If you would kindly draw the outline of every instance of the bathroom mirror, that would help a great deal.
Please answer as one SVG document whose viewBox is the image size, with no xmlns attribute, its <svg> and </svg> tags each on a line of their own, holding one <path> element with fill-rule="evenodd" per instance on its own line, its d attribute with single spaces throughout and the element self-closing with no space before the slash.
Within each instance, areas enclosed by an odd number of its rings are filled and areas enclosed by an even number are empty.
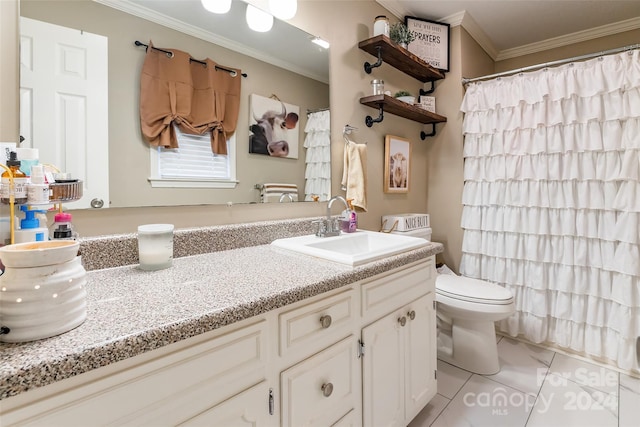
<svg viewBox="0 0 640 427">
<path fill-rule="evenodd" d="M 224 15 L 209 13 L 202 6 L 200 0 L 20 0 L 20 16 L 107 37 L 108 43 L 108 163 L 109 200 L 104 200 L 104 206 L 119 207 L 254 203 L 260 202 L 260 193 L 254 186 L 265 182 L 294 183 L 298 186 L 301 201 L 304 195 L 305 151 L 303 145 L 308 112 L 329 108 L 329 52 L 311 43 L 312 36 L 289 24 L 275 19 L 273 29 L 267 33 L 256 33 L 248 29 L 244 13 L 246 5 L 243 1 L 233 0 L 231 11 Z M 155 46 L 186 51 L 194 58 L 210 58 L 220 64 L 241 69 L 248 76 L 242 79 L 240 113 L 236 132 L 237 184 L 233 189 L 209 188 L 152 188 L 148 180 L 150 176 L 150 150 L 140 134 L 139 111 L 139 90 L 140 72 L 145 55 L 145 48 L 133 44 L 136 40 L 146 44 L 151 40 Z M 267 97 L 274 96 L 284 102 L 300 107 L 298 159 L 279 158 L 249 153 L 249 124 L 251 116 L 249 100 L 251 93 Z M 83 197 L 84 207 L 91 201 Z M 92 129 L 86 129 L 90 138 Z"/>
</svg>

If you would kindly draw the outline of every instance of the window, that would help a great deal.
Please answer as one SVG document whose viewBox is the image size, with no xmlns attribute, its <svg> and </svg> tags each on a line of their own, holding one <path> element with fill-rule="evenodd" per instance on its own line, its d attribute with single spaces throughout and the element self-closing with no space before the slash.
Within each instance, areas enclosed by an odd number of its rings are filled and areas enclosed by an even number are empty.
<svg viewBox="0 0 640 427">
<path fill-rule="evenodd" d="M 175 149 L 158 148 L 150 147 L 151 173 L 150 180 L 152 187 L 165 188 L 235 188 L 237 183 L 236 176 L 236 151 L 235 134 L 227 140 L 227 155 L 216 155 L 211 151 L 210 132 L 203 135 L 193 135 L 185 134 L 175 127 L 179 148 Z"/>
</svg>

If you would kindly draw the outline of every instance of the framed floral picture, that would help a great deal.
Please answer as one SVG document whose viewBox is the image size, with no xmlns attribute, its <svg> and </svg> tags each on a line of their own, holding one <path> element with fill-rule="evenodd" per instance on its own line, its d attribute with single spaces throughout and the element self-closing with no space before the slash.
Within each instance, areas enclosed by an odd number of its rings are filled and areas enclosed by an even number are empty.
<svg viewBox="0 0 640 427">
<path fill-rule="evenodd" d="M 385 139 L 384 184 L 384 193 L 408 193 L 409 189 L 410 179 L 411 143 L 409 140 L 397 136 L 387 135 Z"/>
</svg>

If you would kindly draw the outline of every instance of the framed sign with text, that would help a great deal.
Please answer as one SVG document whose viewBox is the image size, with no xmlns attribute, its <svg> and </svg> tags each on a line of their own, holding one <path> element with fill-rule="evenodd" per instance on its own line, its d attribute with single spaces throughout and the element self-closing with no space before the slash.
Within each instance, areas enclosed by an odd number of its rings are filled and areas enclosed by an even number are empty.
<svg viewBox="0 0 640 427">
<path fill-rule="evenodd" d="M 449 24 L 440 23 L 419 18 L 406 16 L 405 23 L 409 30 L 413 31 L 415 35 L 415 40 L 408 44 L 408 50 L 435 68 L 444 71 L 449 71 L 449 61 L 450 57 L 449 52 L 450 28 Z"/>
</svg>

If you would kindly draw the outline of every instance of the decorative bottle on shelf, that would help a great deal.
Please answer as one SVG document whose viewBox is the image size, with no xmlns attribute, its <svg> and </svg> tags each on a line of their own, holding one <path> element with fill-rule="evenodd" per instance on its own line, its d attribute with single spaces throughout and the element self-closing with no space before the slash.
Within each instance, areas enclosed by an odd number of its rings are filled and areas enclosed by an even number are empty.
<svg viewBox="0 0 640 427">
<path fill-rule="evenodd" d="M 17 160 L 17 155 L 15 151 L 11 151 L 10 156 L 6 163 L 13 175 L 14 189 L 13 187 L 14 195 L 14 204 L 23 204 L 27 202 L 27 187 L 28 179 L 25 173 L 20 170 L 21 161 Z M 10 204 L 10 175 L 8 171 L 4 171 L 1 176 L 0 202 L 7 204 Z"/>
<path fill-rule="evenodd" d="M 373 32 L 373 36 L 382 35 L 389 37 L 389 20 L 385 15 L 380 15 L 375 18 L 374 23 Z"/>
<path fill-rule="evenodd" d="M 45 178 L 43 166 L 39 164 L 31 167 L 31 175 L 30 177 L 31 181 L 27 188 L 27 202 L 30 204 L 45 204 L 49 203 L 50 195 L 50 186 L 45 182 Z"/>
<path fill-rule="evenodd" d="M 71 222 L 73 216 L 69 213 L 61 212 L 54 215 L 54 222 L 49 229 L 49 240 L 76 240 L 77 234 L 75 231 Z"/>
</svg>

